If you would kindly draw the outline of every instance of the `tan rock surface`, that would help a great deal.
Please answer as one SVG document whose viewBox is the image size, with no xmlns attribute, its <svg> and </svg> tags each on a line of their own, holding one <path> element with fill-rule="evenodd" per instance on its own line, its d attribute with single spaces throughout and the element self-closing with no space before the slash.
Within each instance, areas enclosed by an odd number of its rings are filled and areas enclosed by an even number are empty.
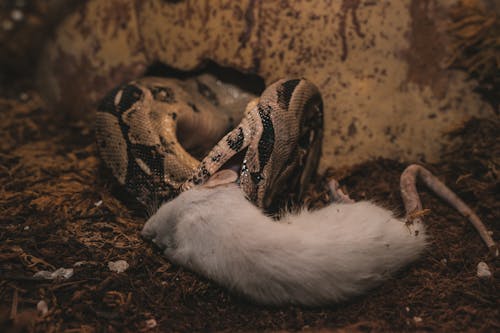
<svg viewBox="0 0 500 333">
<path fill-rule="evenodd" d="M 449 143 L 444 134 L 462 125 L 470 117 L 495 117 L 494 111 L 472 91 L 476 83 L 467 80 L 465 73 L 441 69 L 446 40 L 441 23 L 446 19 L 443 8 L 437 7 L 433 1 L 367 1 L 354 0 L 332 1 L 256 1 L 136 1 L 114 0 L 104 2 L 93 0 L 67 18 L 58 29 L 41 65 L 41 81 L 47 96 L 53 101 L 77 112 L 91 105 L 113 86 L 142 74 L 149 65 L 158 61 L 178 69 L 189 70 L 201 67 L 205 60 L 261 76 L 267 84 L 285 76 L 300 76 L 309 78 L 321 89 L 325 105 L 325 133 L 321 169 L 331 166 L 337 169 L 348 167 L 375 157 L 386 157 L 409 161 L 437 161 L 442 150 Z M 441 1 L 442 6 L 449 5 L 451 1 Z"/>
</svg>

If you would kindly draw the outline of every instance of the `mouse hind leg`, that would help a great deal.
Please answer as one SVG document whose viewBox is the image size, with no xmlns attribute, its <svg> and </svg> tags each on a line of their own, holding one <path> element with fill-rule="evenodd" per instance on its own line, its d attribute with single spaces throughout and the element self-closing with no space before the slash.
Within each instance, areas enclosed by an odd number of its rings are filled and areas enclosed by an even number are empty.
<svg viewBox="0 0 500 333">
<path fill-rule="evenodd" d="M 423 210 L 422 205 L 416 187 L 417 177 L 439 197 L 448 203 L 470 221 L 476 229 L 487 246 L 494 256 L 498 256 L 498 248 L 488 231 L 486 227 L 480 219 L 467 204 L 462 201 L 456 194 L 428 170 L 419 165 L 414 164 L 407 167 L 402 174 L 400 180 L 401 195 L 403 200 L 406 212 L 406 216 L 409 222 L 420 222 Z"/>
</svg>

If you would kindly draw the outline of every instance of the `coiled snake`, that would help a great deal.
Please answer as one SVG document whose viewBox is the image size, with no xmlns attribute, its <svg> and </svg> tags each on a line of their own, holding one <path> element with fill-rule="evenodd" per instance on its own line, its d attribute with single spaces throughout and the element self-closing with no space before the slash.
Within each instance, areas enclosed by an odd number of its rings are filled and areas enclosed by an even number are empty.
<svg viewBox="0 0 500 333">
<path fill-rule="evenodd" d="M 98 147 L 101 157 L 119 183 L 142 203 L 148 205 L 155 200 L 168 200 L 182 191 L 207 181 L 209 177 L 222 168 L 234 164 L 239 165 L 239 184 L 251 201 L 261 208 L 268 209 L 283 193 L 294 192 L 299 200 L 317 168 L 321 151 L 323 123 L 323 109 L 321 96 L 317 88 L 310 82 L 304 79 L 282 79 L 268 86 L 258 99 L 245 93 L 238 103 L 236 98 L 225 98 L 202 80 L 216 81 L 209 77 L 185 81 L 163 78 L 147 77 L 116 88 L 107 95 L 98 106 L 96 129 Z M 242 104 L 247 104 L 244 113 Z M 200 162 L 196 157 L 203 157 Z"/>
<path fill-rule="evenodd" d="M 259 98 L 247 93 L 235 92 L 234 86 L 222 84 L 210 75 L 184 81 L 155 77 L 144 78 L 116 88 L 103 99 L 97 110 L 96 134 L 99 152 L 103 160 L 119 183 L 142 203 L 152 209 L 163 201 L 173 198 L 182 191 L 206 182 L 214 174 L 221 175 L 220 169 L 236 166 L 239 172 L 239 183 L 248 198 L 259 207 L 265 210 L 279 208 L 281 195 L 293 193 L 296 200 L 300 200 L 318 166 L 323 132 L 323 108 L 321 96 L 315 85 L 304 79 L 282 79 L 268 86 Z M 417 165 L 411 165 L 401 175 L 401 192 L 409 221 L 417 220 L 422 208 L 416 188 L 417 176 L 440 197 L 445 200 L 470 220 L 494 255 L 498 256 L 498 248 L 480 219 L 463 201 L 426 169 Z M 333 185 L 332 196 L 340 202 L 353 202 Z"/>
</svg>

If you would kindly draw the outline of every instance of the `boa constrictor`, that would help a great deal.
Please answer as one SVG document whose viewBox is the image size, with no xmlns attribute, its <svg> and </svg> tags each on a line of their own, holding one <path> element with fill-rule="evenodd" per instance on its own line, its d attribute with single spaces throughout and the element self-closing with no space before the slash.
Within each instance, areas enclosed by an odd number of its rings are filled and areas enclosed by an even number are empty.
<svg viewBox="0 0 500 333">
<path fill-rule="evenodd" d="M 204 183 L 217 171 L 233 164 L 239 165 L 239 182 L 242 189 L 257 206 L 267 209 L 277 202 L 282 194 L 293 192 L 299 200 L 318 166 L 321 149 L 323 122 L 323 108 L 321 96 L 316 86 L 304 79 L 282 79 L 268 86 L 258 99 L 244 93 L 243 98 L 237 98 L 207 85 L 205 80 L 214 80 L 209 77 L 185 81 L 154 77 L 147 77 L 114 89 L 102 101 L 98 107 L 96 129 L 98 148 L 103 160 L 117 180 L 143 204 L 148 205 L 155 201 L 167 200 L 196 185 Z"/>
</svg>

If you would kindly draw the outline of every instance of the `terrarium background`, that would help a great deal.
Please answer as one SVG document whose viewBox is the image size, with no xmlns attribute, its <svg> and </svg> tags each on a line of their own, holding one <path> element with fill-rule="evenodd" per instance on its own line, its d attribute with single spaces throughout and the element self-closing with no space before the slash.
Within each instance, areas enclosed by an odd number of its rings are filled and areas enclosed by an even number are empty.
<svg viewBox="0 0 500 333">
<path fill-rule="evenodd" d="M 491 258 L 473 228 L 460 216 L 423 190 L 423 203 L 432 212 L 425 218 L 434 242 L 421 260 L 373 292 L 352 302 L 322 309 L 284 308 L 265 308 L 251 304 L 219 288 L 210 282 L 169 263 L 149 244 L 143 242 L 138 233 L 144 221 L 144 212 L 117 199 L 118 192 L 107 173 L 101 169 L 95 150 L 92 112 L 82 112 L 80 101 L 86 100 L 86 95 L 69 94 L 77 108 L 44 103 L 34 82 L 45 82 L 36 67 L 50 41 L 58 36 L 54 29 L 72 10 L 55 1 L 7 1 L 0 3 L 0 23 L 11 20 L 12 28 L 0 27 L 0 210 L 0 268 L 1 330 L 33 326 L 40 332 L 65 329 L 135 331 L 146 327 L 146 321 L 154 318 L 159 325 L 153 330 L 302 330 L 345 328 L 376 331 L 422 329 L 457 331 L 469 328 L 488 331 L 500 330 L 499 278 L 481 281 L 475 277 L 476 264 L 483 259 L 495 273 L 498 260 Z M 461 1 L 444 15 L 437 5 L 445 5 L 445 1 L 403 1 L 398 14 L 393 5 L 387 5 L 384 11 L 369 1 L 339 1 L 331 4 L 331 28 L 339 44 L 325 59 L 332 62 L 326 67 L 305 60 L 296 66 L 268 56 L 271 48 L 259 49 L 260 43 L 273 36 L 271 28 L 254 28 L 247 37 L 241 58 L 218 62 L 260 75 L 268 81 L 285 73 L 318 77 L 331 116 L 326 118 L 327 133 L 322 170 L 335 167 L 325 175 L 336 174 L 354 199 L 370 199 L 402 213 L 397 179 L 405 164 L 398 162 L 422 159 L 422 152 L 404 154 L 405 149 L 389 148 L 411 143 L 417 149 L 421 142 L 394 131 L 397 127 L 386 125 L 391 121 L 401 125 L 401 118 L 374 113 L 379 121 L 368 129 L 381 141 L 363 139 L 363 124 L 374 123 L 363 116 L 363 111 L 387 109 L 387 98 L 397 106 L 398 114 L 424 112 L 424 117 L 405 118 L 409 124 L 426 128 L 435 135 L 436 146 L 430 148 L 440 162 L 426 165 L 443 179 L 478 212 L 498 240 L 499 185 L 498 54 L 498 9 L 493 1 Z M 394 22 L 410 32 L 401 39 L 395 35 L 370 47 L 392 49 L 397 42 L 407 53 L 384 55 L 391 72 L 383 85 L 361 84 L 372 81 L 364 76 L 370 63 L 355 58 L 356 51 L 363 48 L 372 29 L 362 29 L 371 20 L 381 26 L 382 22 Z M 241 30 L 248 26 L 249 13 L 254 13 L 254 24 L 282 29 L 272 9 L 276 2 L 242 1 Z M 319 10 L 323 14 L 328 11 L 320 6 L 313 9 L 302 3 L 279 2 L 281 11 L 295 13 L 282 22 L 283 26 L 309 30 L 307 11 Z M 76 268 L 74 277 L 66 281 L 38 281 L 30 278 L 38 270 L 72 266 L 77 261 L 88 261 L 86 265 Z M 45 70 L 62 79 L 60 84 L 77 93 L 90 88 L 85 78 L 59 76 L 49 60 Z M 144 5 L 157 15 L 150 28 L 161 25 L 163 15 L 179 15 L 156 9 L 174 5 L 180 10 L 186 1 L 149 1 Z M 195 65 L 196 56 L 184 56 L 194 51 L 187 47 L 181 52 L 177 47 L 177 62 L 168 53 L 164 58 L 186 69 Z M 126 259 L 131 267 L 119 275 L 108 270 L 107 261 Z M 428 117 L 434 108 L 444 105 L 450 123 L 441 122 L 444 116 Z M 43 299 L 48 303 L 49 313 L 40 318 L 35 311 L 36 304 Z M 366 154 L 366 142 L 382 147 L 380 155 Z M 449 105 L 444 102 L 450 91 L 463 97 Z M 115 0 L 102 5 L 91 1 L 89 6 L 96 9 L 124 2 Z M 167 41 L 150 41 L 149 54 L 162 51 L 154 49 Z M 312 191 L 309 197 L 320 205 L 322 193 Z M 12 20 L 12 11 L 17 9 L 24 13 L 20 21 Z M 192 19 L 195 24 L 201 9 L 193 8 Z M 342 73 L 343 80 L 332 74 L 329 66 Z M 376 99 L 368 99 L 372 90 L 382 93 Z M 290 44 L 275 43 L 276 52 Z M 475 115 L 487 116 L 483 119 L 465 120 Z M 411 110 L 401 107 L 408 98 L 414 102 L 407 103 Z M 355 28 L 355 18 L 361 23 L 359 32 Z M 88 10 L 84 17 L 91 19 L 93 14 Z"/>
</svg>

